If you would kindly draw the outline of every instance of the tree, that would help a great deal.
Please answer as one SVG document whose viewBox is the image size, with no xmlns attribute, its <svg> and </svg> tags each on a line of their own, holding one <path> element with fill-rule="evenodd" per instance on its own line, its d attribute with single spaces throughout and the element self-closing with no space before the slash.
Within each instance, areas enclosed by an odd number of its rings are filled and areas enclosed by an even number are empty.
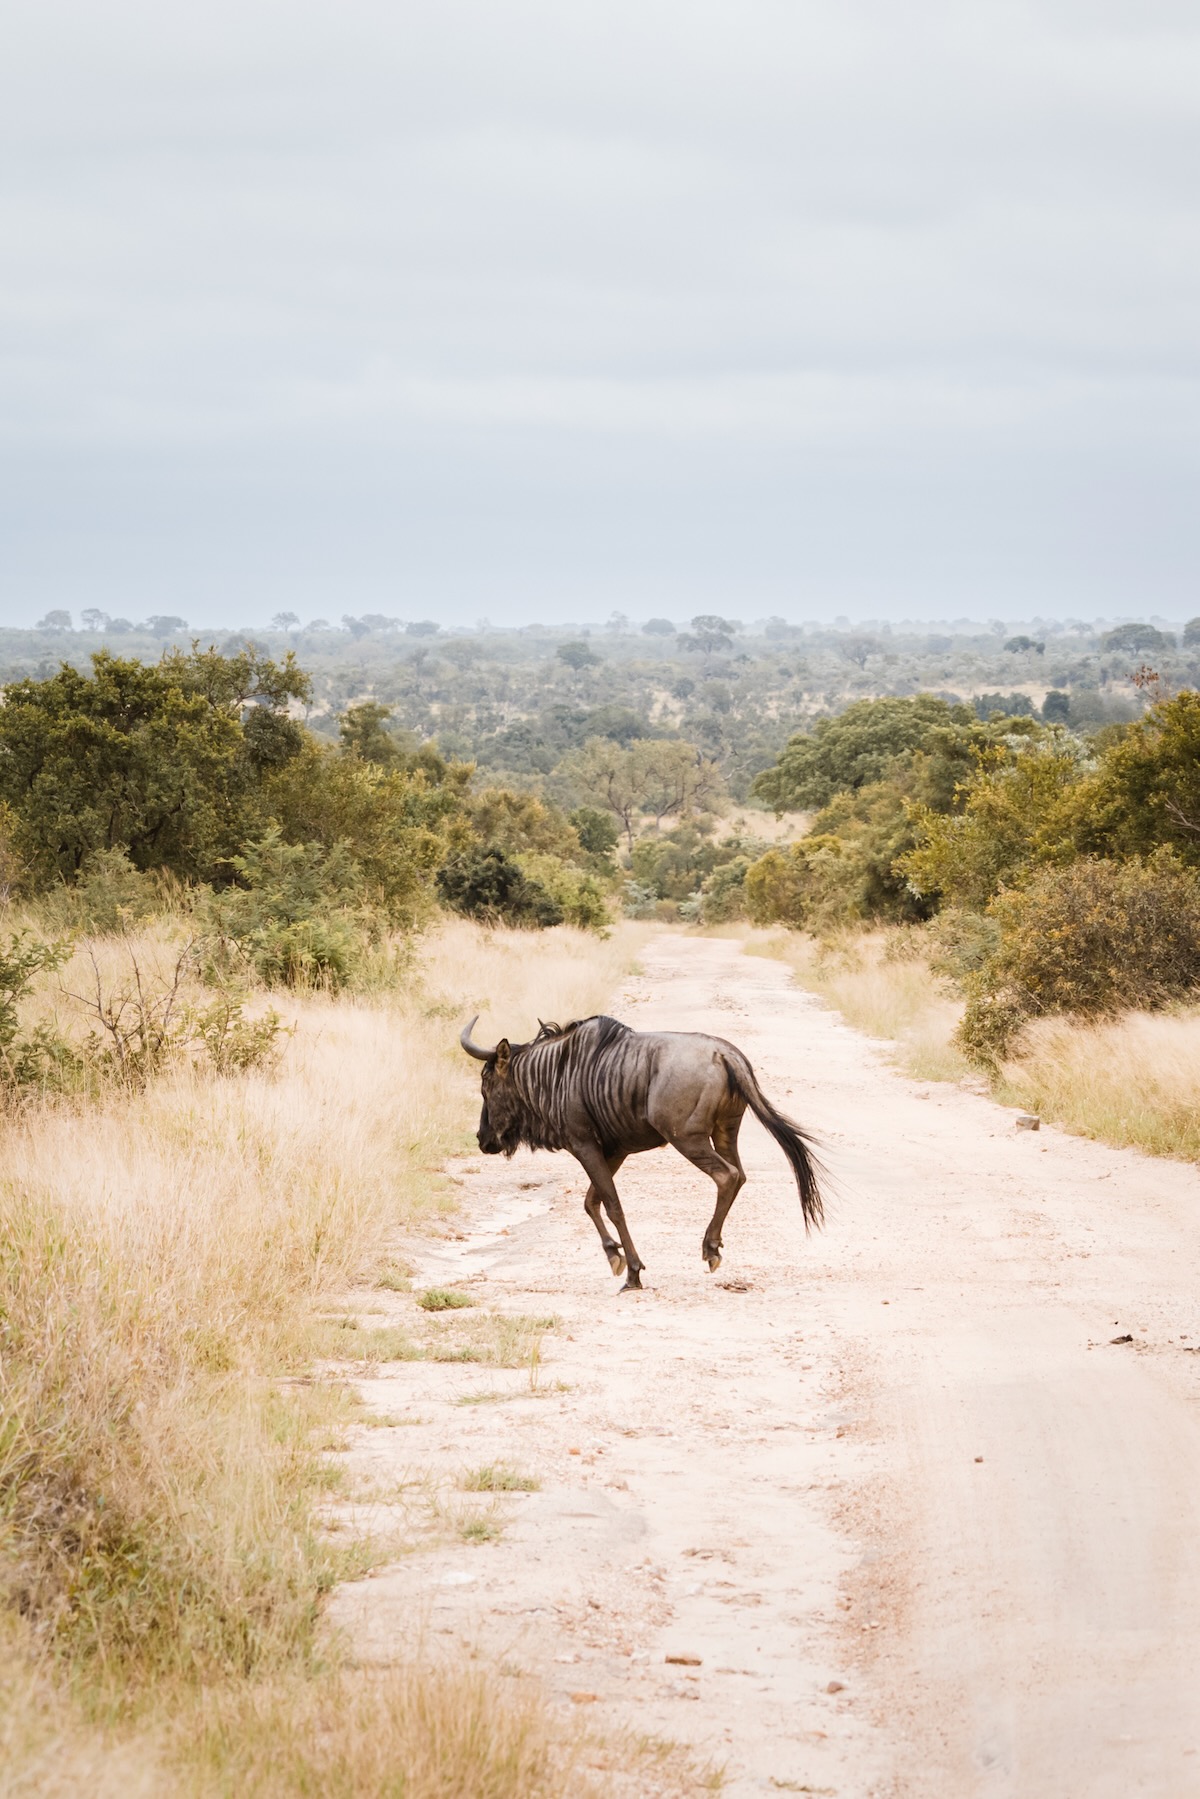
<svg viewBox="0 0 1200 1799">
<path fill-rule="evenodd" d="M 1059 723 L 1064 725 L 1068 722 L 1070 711 L 1070 695 L 1059 690 L 1051 690 L 1046 694 L 1042 707 L 1042 718 L 1047 723 Z"/>
<path fill-rule="evenodd" d="M 610 614 L 605 627 L 606 631 L 613 635 L 627 635 L 630 630 L 630 619 L 625 615 L 617 610 Z"/>
<path fill-rule="evenodd" d="M 398 628 L 400 623 L 398 619 L 390 616 L 371 613 L 361 615 L 361 624 L 371 631 L 387 632 Z"/>
<path fill-rule="evenodd" d="M 978 911 L 985 907 L 1004 883 L 1021 880 L 1038 866 L 1072 856 L 1072 822 L 1081 780 L 1079 745 L 1060 731 L 1031 740 L 1016 750 L 999 747 L 983 756 L 965 790 L 965 802 L 958 813 L 938 812 L 920 803 L 910 809 L 917 846 L 897 859 L 896 869 L 914 893 Z"/>
<path fill-rule="evenodd" d="M 885 698 L 855 702 L 836 717 L 819 720 L 811 736 L 793 736 L 775 766 L 757 775 L 751 791 L 778 811 L 825 806 L 838 791 L 854 790 L 884 778 L 897 759 L 928 743 L 935 732 L 952 725 L 968 726 L 974 722 L 972 712 L 930 695 L 911 698 Z"/>
<path fill-rule="evenodd" d="M 281 611 L 273 616 L 271 620 L 272 628 L 280 632 L 290 632 L 299 626 L 300 620 L 298 615 L 290 611 Z"/>
<path fill-rule="evenodd" d="M 1008 639 L 1003 646 L 1005 651 L 1014 654 L 1031 651 L 1039 655 L 1044 654 L 1045 646 L 1044 641 L 1037 641 L 1026 635 L 1018 635 Z"/>
<path fill-rule="evenodd" d="M 408 623 L 404 628 L 407 635 L 417 637 L 431 637 L 439 634 L 441 628 L 436 622 L 429 620 L 421 620 Z"/>
<path fill-rule="evenodd" d="M 109 615 L 96 608 L 87 608 L 81 612 L 81 622 L 84 629 L 93 632 L 101 632 L 107 629 L 111 622 Z"/>
<path fill-rule="evenodd" d="M 843 639 L 839 646 L 841 654 L 848 660 L 862 669 L 871 655 L 878 652 L 879 646 L 876 639 L 870 636 L 854 634 Z"/>
<path fill-rule="evenodd" d="M 581 838 L 559 810 L 530 794 L 520 794 L 489 787 L 476 795 L 470 804 L 470 819 L 473 830 L 482 843 L 499 848 L 511 855 L 534 853 L 575 862 L 581 861 Z M 595 814 L 612 832 L 612 841 L 617 841 L 615 828 L 604 814 Z"/>
<path fill-rule="evenodd" d="M 1086 853 L 1144 855 L 1163 844 L 1171 845 L 1187 863 L 1200 867 L 1200 692 L 1188 689 L 1158 703 L 1106 748 L 1098 768 L 1088 780 L 1078 814 L 1076 834 L 1079 848 Z"/>
<path fill-rule="evenodd" d="M 640 812 L 640 787 L 631 752 L 608 740 L 592 737 L 579 751 L 564 759 L 563 770 L 577 790 L 587 794 L 613 815 L 624 832 L 630 849 L 634 838 L 634 823 Z"/>
<path fill-rule="evenodd" d="M 709 659 L 715 652 L 732 649 L 732 636 L 742 627 L 735 621 L 726 620 L 716 615 L 699 615 L 692 619 L 690 633 L 681 634 L 678 640 L 680 649 L 699 652 Z"/>
<path fill-rule="evenodd" d="M 351 615 L 343 615 L 342 620 L 343 626 L 356 641 L 369 633 L 370 627 L 362 620 Z"/>
<path fill-rule="evenodd" d="M 661 618 L 652 618 L 642 625 L 643 634 L 666 637 L 675 635 L 676 628 L 671 621 Z"/>
<path fill-rule="evenodd" d="M 382 767 L 393 766 L 404 759 L 404 749 L 393 734 L 385 729 L 386 721 L 392 717 L 392 708 L 373 701 L 363 701 L 350 708 L 339 721 L 339 734 L 343 749 L 365 761 L 372 762 Z"/>
<path fill-rule="evenodd" d="M 518 864 L 496 847 L 472 850 L 451 858 L 437 874 L 437 887 L 442 898 L 452 909 L 487 923 L 501 922 L 524 928 L 546 928 L 563 923 L 563 909 L 539 881 L 527 879 Z"/>
<path fill-rule="evenodd" d="M 679 740 L 643 739 L 633 744 L 629 752 L 641 811 L 654 818 L 656 829 L 660 829 L 664 816 L 682 817 L 716 802 L 725 792 L 717 764 L 703 755 L 694 744 Z"/>
<path fill-rule="evenodd" d="M 264 800 L 288 843 L 320 844 L 329 852 L 341 843 L 364 875 L 368 897 L 400 927 L 417 922 L 429 906 L 432 876 L 447 854 L 470 840 L 463 801 L 472 766 L 446 763 L 427 746 L 404 757 L 403 763 L 386 768 L 305 735 L 298 755 L 268 778 Z"/>
<path fill-rule="evenodd" d="M 676 739 L 638 739 L 626 750 L 609 741 L 591 737 L 581 750 L 563 760 L 562 771 L 575 790 L 602 804 L 618 821 L 632 850 L 635 820 L 642 814 L 653 816 L 658 828 L 665 816 L 685 816 L 691 811 L 713 805 L 725 795 L 719 768 L 692 744 Z"/>
<path fill-rule="evenodd" d="M 144 628 L 157 637 L 164 638 L 185 633 L 188 627 L 186 619 L 175 615 L 152 615 L 145 622 Z"/>
<path fill-rule="evenodd" d="M 601 660 L 589 647 L 585 642 L 577 640 L 558 645 L 556 652 L 558 659 L 577 672 L 589 667 L 598 665 Z"/>
<path fill-rule="evenodd" d="M 619 842 L 619 831 L 613 818 L 597 808 L 585 805 L 575 809 L 569 815 L 569 822 L 574 828 L 584 851 L 589 855 L 608 858 Z"/>
<path fill-rule="evenodd" d="M 1132 622 L 1117 627 L 1102 638 L 1102 648 L 1106 651 L 1141 653 L 1175 647 L 1173 637 L 1150 624 L 1141 622 Z"/>
<path fill-rule="evenodd" d="M 90 677 L 66 665 L 48 681 L 22 680 L 9 684 L 0 713 L 0 798 L 8 801 L 35 885 L 74 880 L 89 853 L 123 847 L 139 870 L 167 868 L 184 880 L 226 879 L 229 858 L 266 824 L 264 784 L 270 773 L 298 752 L 303 733 L 285 713 L 289 699 L 308 697 L 308 680 L 290 658 L 281 666 L 249 651 L 228 660 L 214 652 L 173 652 L 153 666 L 96 651 Z"/>
<path fill-rule="evenodd" d="M 58 633 L 69 631 L 73 628 L 72 616 L 69 611 L 61 609 L 50 610 L 37 624 L 36 629 Z"/>
<path fill-rule="evenodd" d="M 1187 647 L 1194 647 L 1200 644 L 1200 616 L 1187 621 L 1183 629 L 1182 636 L 1183 644 Z"/>
</svg>

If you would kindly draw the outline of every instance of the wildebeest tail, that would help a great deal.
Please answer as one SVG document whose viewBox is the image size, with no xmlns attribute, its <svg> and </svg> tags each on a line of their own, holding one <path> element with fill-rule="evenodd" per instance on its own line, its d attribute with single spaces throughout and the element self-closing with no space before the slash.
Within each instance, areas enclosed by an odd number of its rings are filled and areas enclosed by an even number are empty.
<svg viewBox="0 0 1200 1799">
<path fill-rule="evenodd" d="M 740 1055 L 724 1057 L 731 1086 L 741 1095 L 755 1115 L 780 1146 L 792 1167 L 800 1196 L 806 1231 L 823 1224 L 823 1203 L 818 1177 L 823 1170 L 812 1149 L 813 1139 L 799 1126 L 776 1109 L 762 1092 L 748 1060 Z"/>
</svg>

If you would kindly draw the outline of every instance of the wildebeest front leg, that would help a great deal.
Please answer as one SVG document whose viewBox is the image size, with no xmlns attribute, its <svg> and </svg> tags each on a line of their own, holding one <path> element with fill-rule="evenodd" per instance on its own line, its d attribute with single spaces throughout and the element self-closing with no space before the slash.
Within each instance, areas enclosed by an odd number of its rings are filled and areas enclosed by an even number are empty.
<svg viewBox="0 0 1200 1799">
<path fill-rule="evenodd" d="M 573 1151 L 589 1178 L 619 1236 L 627 1266 L 627 1276 L 624 1290 L 641 1288 L 640 1275 L 644 1265 L 640 1260 L 628 1229 L 620 1199 L 614 1184 L 609 1164 L 598 1146 L 588 1146 Z"/>
<path fill-rule="evenodd" d="M 601 1211 L 601 1196 L 594 1182 L 589 1185 L 584 1203 L 585 1209 L 599 1233 L 603 1248 L 614 1276 L 618 1276 L 626 1271 L 626 1260 L 618 1243 L 609 1235 Z M 608 1157 L 606 1163 L 610 1176 L 614 1175 L 627 1157 L 622 1153 Z"/>
</svg>

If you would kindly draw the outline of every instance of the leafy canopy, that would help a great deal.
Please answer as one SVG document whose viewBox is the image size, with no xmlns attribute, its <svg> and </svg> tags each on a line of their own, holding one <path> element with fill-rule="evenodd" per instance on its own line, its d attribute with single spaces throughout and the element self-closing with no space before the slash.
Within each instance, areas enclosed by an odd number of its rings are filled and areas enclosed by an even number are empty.
<svg viewBox="0 0 1200 1799">
<path fill-rule="evenodd" d="M 20 679 L 8 688 L 0 712 L 0 797 L 12 809 L 19 846 L 37 886 L 74 878 L 90 853 L 124 847 L 136 868 L 167 867 L 186 880 L 212 880 L 266 821 L 264 789 L 268 775 L 299 753 L 304 733 L 286 714 L 289 700 L 309 697 L 309 681 L 290 656 L 279 664 L 250 649 L 231 657 L 194 649 L 169 652 L 155 666 L 97 651 L 91 676 L 65 665 L 49 680 Z"/>
<path fill-rule="evenodd" d="M 909 698 L 887 698 L 857 701 L 836 717 L 819 720 L 812 734 L 793 736 L 775 766 L 757 775 L 752 792 L 779 812 L 824 807 L 840 792 L 853 791 L 880 780 L 893 771 L 899 759 L 919 749 L 934 747 L 934 734 L 956 726 L 966 732 L 977 722 L 969 709 L 927 694 Z"/>
</svg>

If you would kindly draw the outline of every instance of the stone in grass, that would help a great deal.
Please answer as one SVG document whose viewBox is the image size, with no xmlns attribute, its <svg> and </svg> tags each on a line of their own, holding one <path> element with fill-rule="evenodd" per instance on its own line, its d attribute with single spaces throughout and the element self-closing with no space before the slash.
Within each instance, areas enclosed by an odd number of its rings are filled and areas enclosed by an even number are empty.
<svg viewBox="0 0 1200 1799">
<path fill-rule="evenodd" d="M 476 1303 L 470 1296 L 457 1290 L 439 1287 L 431 1287 L 420 1294 L 418 1302 L 423 1310 L 434 1312 L 471 1307 Z"/>
<path fill-rule="evenodd" d="M 1031 1131 L 1038 1131 L 1040 1127 L 1040 1116 L 1031 1114 L 1021 1114 L 1016 1117 L 1015 1123 L 1018 1130 Z"/>
</svg>

